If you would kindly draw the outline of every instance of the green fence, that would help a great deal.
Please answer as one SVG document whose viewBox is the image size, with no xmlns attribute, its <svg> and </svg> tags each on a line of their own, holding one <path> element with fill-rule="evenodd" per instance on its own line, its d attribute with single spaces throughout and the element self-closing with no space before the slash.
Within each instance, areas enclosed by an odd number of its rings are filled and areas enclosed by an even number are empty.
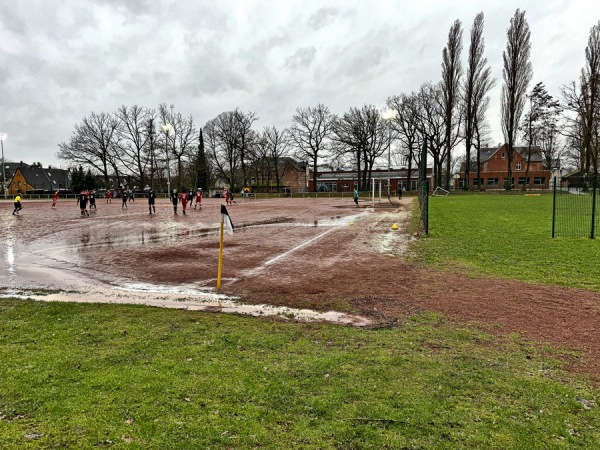
<svg viewBox="0 0 600 450">
<path fill-rule="evenodd" d="M 600 228 L 600 196 L 598 192 L 598 177 L 590 177 L 578 187 L 567 187 L 559 186 L 555 177 L 554 182 L 553 209 L 552 232 L 552 237 L 567 237 L 574 238 L 587 237 L 592 239 L 596 238 Z"/>
</svg>

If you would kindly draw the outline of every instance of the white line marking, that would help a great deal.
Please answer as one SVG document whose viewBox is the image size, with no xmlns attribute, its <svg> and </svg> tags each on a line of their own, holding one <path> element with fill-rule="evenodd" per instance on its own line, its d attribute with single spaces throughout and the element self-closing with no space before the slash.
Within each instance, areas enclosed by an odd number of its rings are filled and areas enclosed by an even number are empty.
<svg viewBox="0 0 600 450">
<path fill-rule="evenodd" d="M 337 230 L 340 227 L 336 227 L 328 230 L 307 241 L 267 261 L 262 266 L 268 266 L 287 256 L 295 251 L 304 247 L 319 239 L 333 231 Z"/>
</svg>

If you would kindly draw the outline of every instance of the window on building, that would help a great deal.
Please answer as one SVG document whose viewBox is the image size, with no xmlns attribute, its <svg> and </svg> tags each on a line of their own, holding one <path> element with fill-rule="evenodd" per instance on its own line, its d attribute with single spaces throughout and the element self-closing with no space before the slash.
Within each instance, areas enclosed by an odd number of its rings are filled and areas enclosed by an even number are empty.
<svg viewBox="0 0 600 450">
<path fill-rule="evenodd" d="M 487 185 L 490 186 L 497 186 L 498 184 L 499 179 L 497 178 L 487 178 Z"/>
<path fill-rule="evenodd" d="M 505 158 L 505 154 L 503 151 L 501 154 L 501 158 L 504 159 Z"/>
<path fill-rule="evenodd" d="M 545 185 L 545 177 L 534 177 L 534 185 Z"/>
<path fill-rule="evenodd" d="M 317 183 L 317 191 L 320 192 L 337 192 L 337 183 L 335 182 L 323 182 L 321 183 Z"/>
<path fill-rule="evenodd" d="M 522 170 L 522 166 L 520 162 L 517 162 L 515 166 L 515 169 L 519 171 Z"/>
<path fill-rule="evenodd" d="M 519 177 L 518 179 L 518 183 L 519 185 L 528 184 L 526 185 L 530 184 L 530 177 L 524 178 L 526 177 Z"/>
<path fill-rule="evenodd" d="M 479 186 L 483 184 L 483 178 L 477 179 L 478 178 L 474 178 L 473 181 L 473 186 Z"/>
</svg>

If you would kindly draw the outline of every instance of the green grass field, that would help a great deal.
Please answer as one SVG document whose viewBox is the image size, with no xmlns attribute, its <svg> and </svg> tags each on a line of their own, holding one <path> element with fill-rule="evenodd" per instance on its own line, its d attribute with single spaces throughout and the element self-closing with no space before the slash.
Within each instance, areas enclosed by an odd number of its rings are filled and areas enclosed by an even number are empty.
<svg viewBox="0 0 600 450">
<path fill-rule="evenodd" d="M 464 195 L 464 196 L 430 197 L 429 235 L 414 247 L 413 258 L 441 270 L 456 269 L 472 275 L 489 275 L 533 282 L 583 288 L 600 292 L 600 241 L 587 238 L 552 238 L 552 195 L 529 197 L 518 195 Z"/>
<path fill-rule="evenodd" d="M 515 337 L 500 341 L 474 330 L 452 328 L 437 316 L 418 316 L 401 328 L 370 330 L 319 324 L 288 324 L 272 320 L 130 306 L 41 303 L 18 300 L 0 301 L 0 449 L 47 448 L 224 448 L 383 449 L 387 448 L 498 449 L 598 448 L 600 444 L 600 410 L 593 406 L 595 393 L 574 379 L 566 378 L 552 352 L 535 349 Z"/>
</svg>

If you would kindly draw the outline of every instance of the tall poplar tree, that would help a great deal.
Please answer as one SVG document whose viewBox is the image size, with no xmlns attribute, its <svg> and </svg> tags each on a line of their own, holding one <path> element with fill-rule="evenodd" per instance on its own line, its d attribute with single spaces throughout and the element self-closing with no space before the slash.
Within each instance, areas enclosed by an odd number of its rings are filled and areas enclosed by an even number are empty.
<svg viewBox="0 0 600 450">
<path fill-rule="evenodd" d="M 530 41 L 530 29 L 525 17 L 525 11 L 517 10 L 511 19 L 507 34 L 507 46 L 503 54 L 503 78 L 504 82 L 502 87 L 501 106 L 502 129 L 507 146 L 507 180 L 505 186 L 509 191 L 512 187 L 512 169 L 515 143 L 521 117 L 525 106 L 527 89 L 532 77 L 533 72 L 530 57 L 531 46 Z"/>
<path fill-rule="evenodd" d="M 444 117 L 444 125 L 445 129 L 444 142 L 445 147 L 442 159 L 446 159 L 445 182 L 445 188 L 449 189 L 450 184 L 451 160 L 451 152 L 458 139 L 459 120 L 457 118 L 457 111 L 459 95 L 459 85 L 463 70 L 460 58 L 463 46 L 462 41 L 462 26 L 460 21 L 456 20 L 450 29 L 448 36 L 447 46 L 443 49 L 442 74 L 442 79 L 441 86 L 443 97 L 443 102 L 442 106 Z"/>
<path fill-rule="evenodd" d="M 496 81 L 491 77 L 491 69 L 487 64 L 487 58 L 484 57 L 484 48 L 485 48 L 483 35 L 484 23 L 484 15 L 481 11 L 475 18 L 471 31 L 467 73 L 463 86 L 464 106 L 465 119 L 464 124 L 465 152 L 465 178 L 464 189 L 469 190 L 471 151 L 474 144 L 477 122 L 481 109 L 487 105 L 483 100 Z M 480 147 L 476 146 L 476 150 Z"/>
</svg>

